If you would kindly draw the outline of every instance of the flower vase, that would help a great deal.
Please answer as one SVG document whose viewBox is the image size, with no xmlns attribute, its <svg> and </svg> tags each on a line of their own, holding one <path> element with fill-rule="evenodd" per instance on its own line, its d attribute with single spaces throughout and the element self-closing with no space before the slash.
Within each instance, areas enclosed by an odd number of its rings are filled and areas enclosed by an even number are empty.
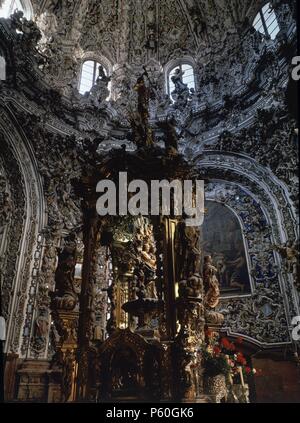
<svg viewBox="0 0 300 423">
<path fill-rule="evenodd" d="M 226 379 L 224 374 L 219 374 L 215 376 L 205 376 L 204 379 L 204 391 L 206 394 L 214 397 L 216 403 L 220 403 L 224 397 L 226 401 L 228 391 L 227 393 Z"/>
</svg>

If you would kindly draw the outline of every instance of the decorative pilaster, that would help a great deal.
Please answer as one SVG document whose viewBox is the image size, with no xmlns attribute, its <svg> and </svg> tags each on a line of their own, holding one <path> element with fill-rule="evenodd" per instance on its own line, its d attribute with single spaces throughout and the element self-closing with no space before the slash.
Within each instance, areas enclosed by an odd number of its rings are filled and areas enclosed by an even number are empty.
<svg viewBox="0 0 300 423">
<path fill-rule="evenodd" d="M 77 390 L 77 399 L 82 400 L 86 398 L 88 378 L 88 357 L 90 342 L 93 338 L 94 316 L 94 298 L 95 294 L 94 277 L 94 268 L 96 261 L 95 253 L 97 248 L 97 242 L 99 242 L 99 221 L 97 216 L 95 207 L 89 207 L 90 205 L 85 208 L 84 213 L 83 241 L 84 245 L 84 251 L 82 271 L 82 282 L 80 298 L 80 309 L 78 335 L 78 367 Z"/>
<path fill-rule="evenodd" d="M 57 351 L 54 356 L 53 361 L 53 366 L 58 365 L 61 370 L 61 401 L 64 402 L 74 401 L 76 398 L 76 385 L 77 365 L 76 361 L 77 341 L 78 319 L 78 311 L 69 311 L 57 310 L 52 313 L 57 330 L 60 336 L 60 340 L 57 346 Z"/>
<path fill-rule="evenodd" d="M 63 247 L 58 249 L 58 264 L 55 273 L 55 291 L 50 293 L 52 314 L 53 322 L 59 337 L 55 341 L 55 353 L 52 362 L 52 367 L 60 369 L 61 373 L 61 402 L 75 401 L 75 384 L 77 369 L 76 358 L 77 344 L 78 312 L 75 308 L 78 302 L 78 296 L 75 290 L 74 281 L 75 268 L 77 257 L 77 245 L 75 232 L 71 234 L 65 238 Z"/>
<path fill-rule="evenodd" d="M 204 303 L 203 281 L 200 275 L 201 261 L 201 253 L 199 244 L 200 240 L 200 233 L 198 228 L 186 225 L 185 220 L 180 220 L 177 224 L 176 239 L 176 277 L 179 281 L 177 286 L 176 293 L 177 324 L 178 332 L 175 338 L 173 349 L 175 367 L 177 371 L 175 375 L 176 382 L 175 383 L 176 388 L 174 394 L 176 399 L 182 401 L 195 401 L 201 395 L 202 376 L 200 348 L 204 339 L 205 312 Z"/>
</svg>

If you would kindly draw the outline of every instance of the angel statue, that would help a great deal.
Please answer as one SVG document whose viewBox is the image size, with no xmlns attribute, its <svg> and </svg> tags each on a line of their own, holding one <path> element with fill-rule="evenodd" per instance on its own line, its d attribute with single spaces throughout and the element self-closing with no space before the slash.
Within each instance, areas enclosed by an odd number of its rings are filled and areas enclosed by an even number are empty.
<svg viewBox="0 0 300 423">
<path fill-rule="evenodd" d="M 107 86 L 111 79 L 111 76 L 107 76 L 104 69 L 102 65 L 99 65 L 98 70 L 98 76 L 96 80 L 96 84 L 99 80 L 100 81 L 103 83 L 101 84 L 105 84 L 105 86 Z"/>
<path fill-rule="evenodd" d="M 288 241 L 283 245 L 274 245 L 273 247 L 285 260 L 285 267 L 287 272 L 293 275 L 293 276 L 297 281 L 299 270 L 299 251 L 297 247 L 297 242 L 293 243 L 292 241 Z"/>
<path fill-rule="evenodd" d="M 188 85 L 184 83 L 183 82 L 182 78 L 185 72 L 179 68 L 177 68 L 176 70 L 175 68 L 174 74 L 171 78 L 171 80 L 175 86 L 175 92 L 177 93 L 181 93 L 184 91 L 185 91 L 189 92 Z"/>
</svg>

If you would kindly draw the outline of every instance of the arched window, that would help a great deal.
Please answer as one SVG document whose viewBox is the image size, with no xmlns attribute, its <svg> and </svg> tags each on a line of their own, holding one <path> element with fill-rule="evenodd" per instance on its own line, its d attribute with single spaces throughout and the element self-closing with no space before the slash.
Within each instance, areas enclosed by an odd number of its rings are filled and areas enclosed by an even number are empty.
<svg viewBox="0 0 300 423">
<path fill-rule="evenodd" d="M 25 18 L 29 20 L 31 19 L 33 14 L 31 2 L 28 0 L 4 0 L 1 7 L 0 8 L 0 17 L 8 18 L 11 14 L 13 14 L 15 10 L 22 11 L 23 11 L 24 15 Z"/>
<path fill-rule="evenodd" d="M 269 38 L 273 40 L 277 35 L 279 32 L 279 27 L 275 12 L 274 11 L 271 7 L 270 3 L 267 3 L 258 13 L 255 18 L 253 23 L 253 27 L 259 32 Z"/>
<path fill-rule="evenodd" d="M 4 57 L 2 57 L 1 52 L 0 50 L 0 81 L 2 81 L 6 80 L 6 62 Z"/>
<path fill-rule="evenodd" d="M 173 81 L 172 78 L 176 73 L 180 72 L 182 75 L 182 82 L 187 85 L 189 89 L 195 89 L 195 83 L 194 70 L 192 65 L 188 63 L 182 62 L 180 62 L 180 63 L 173 67 L 171 69 L 168 74 L 167 83 L 167 90 L 169 95 L 171 96 L 173 91 L 175 90 L 175 86 Z"/>
<path fill-rule="evenodd" d="M 87 60 L 83 62 L 81 69 L 80 79 L 79 84 L 79 92 L 82 94 L 89 92 L 95 83 L 98 76 L 98 66 L 102 65 L 106 76 L 108 73 L 107 69 L 104 66 L 98 62 L 94 60 Z"/>
</svg>

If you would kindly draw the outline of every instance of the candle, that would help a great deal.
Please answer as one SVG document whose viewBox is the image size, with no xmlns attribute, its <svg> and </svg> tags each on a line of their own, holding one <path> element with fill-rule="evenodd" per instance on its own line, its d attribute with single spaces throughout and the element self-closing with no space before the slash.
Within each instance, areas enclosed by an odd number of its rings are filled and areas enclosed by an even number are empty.
<svg viewBox="0 0 300 423">
<path fill-rule="evenodd" d="M 228 380 L 229 384 L 233 385 L 231 384 L 233 384 L 232 374 L 231 376 L 231 371 L 229 371 L 228 376 Z M 229 355 L 225 355 L 226 359 L 228 364 L 230 365 Z"/>
<path fill-rule="evenodd" d="M 240 376 L 242 386 L 245 387 L 245 385 L 243 375 L 242 367 L 240 366 L 239 365 L 238 369 Z"/>
<path fill-rule="evenodd" d="M 94 340 L 102 340 L 102 331 L 100 326 L 98 324 L 96 327 L 95 325 L 94 332 Z"/>
</svg>

